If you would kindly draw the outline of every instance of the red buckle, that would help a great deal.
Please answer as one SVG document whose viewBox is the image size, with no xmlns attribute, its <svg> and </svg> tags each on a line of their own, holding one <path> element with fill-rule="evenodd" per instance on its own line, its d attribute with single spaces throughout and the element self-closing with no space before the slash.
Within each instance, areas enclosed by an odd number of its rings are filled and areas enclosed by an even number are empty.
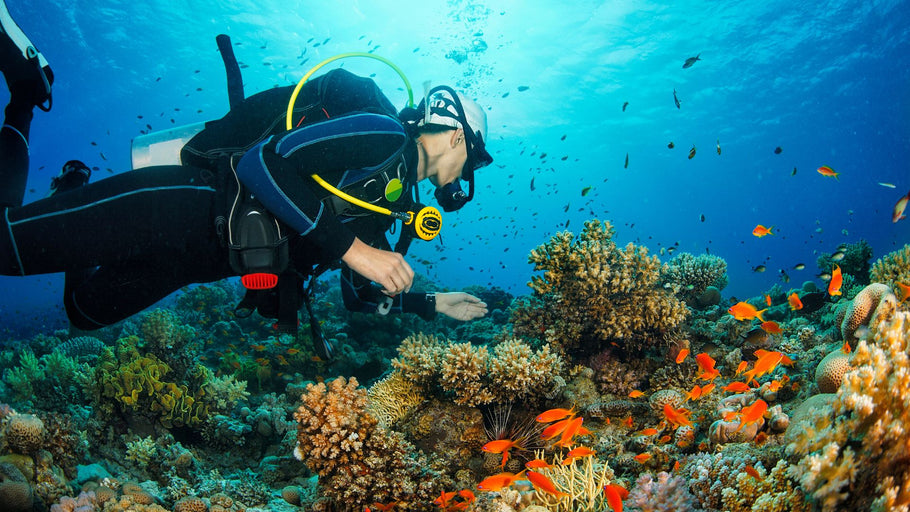
<svg viewBox="0 0 910 512">
<path fill-rule="evenodd" d="M 276 274 L 266 273 L 254 273 L 241 276 L 241 282 L 246 289 L 253 290 L 261 290 L 274 288 L 278 282 L 278 277 Z"/>
</svg>

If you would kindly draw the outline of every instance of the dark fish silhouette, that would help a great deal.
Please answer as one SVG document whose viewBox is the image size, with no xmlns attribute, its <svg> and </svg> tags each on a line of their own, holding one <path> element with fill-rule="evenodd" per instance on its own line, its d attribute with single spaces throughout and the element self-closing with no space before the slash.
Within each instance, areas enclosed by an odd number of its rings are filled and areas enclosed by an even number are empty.
<svg viewBox="0 0 910 512">
<path fill-rule="evenodd" d="M 688 159 L 693 159 L 696 154 L 696 147 L 694 144 L 688 155 Z"/>
<path fill-rule="evenodd" d="M 699 54 L 694 57 L 690 57 L 686 59 L 682 67 L 683 69 L 688 68 L 694 65 L 696 61 L 700 60 L 699 56 L 701 55 Z"/>
<path fill-rule="evenodd" d="M 817 292 L 808 293 L 800 297 L 800 301 L 803 303 L 803 307 L 799 311 L 800 314 L 808 314 L 819 310 L 827 302 L 828 298 L 827 294 L 821 290 Z"/>
<path fill-rule="evenodd" d="M 677 96 L 677 92 L 674 88 L 673 94 L 674 102 L 677 108 L 680 109 L 680 102 Z"/>
<path fill-rule="evenodd" d="M 622 107 L 622 111 L 625 112 L 627 107 L 629 104 L 629 102 L 624 102 L 624 103 Z"/>
<path fill-rule="evenodd" d="M 775 148 L 774 151 L 775 154 L 781 154 L 782 152 L 782 148 L 779 146 Z"/>
<path fill-rule="evenodd" d="M 668 143 L 667 146 L 669 149 L 673 149 L 675 146 L 675 145 L 672 141 Z"/>
<path fill-rule="evenodd" d="M 627 153 L 625 157 L 625 159 L 624 168 L 627 169 L 629 164 L 629 154 Z"/>
</svg>

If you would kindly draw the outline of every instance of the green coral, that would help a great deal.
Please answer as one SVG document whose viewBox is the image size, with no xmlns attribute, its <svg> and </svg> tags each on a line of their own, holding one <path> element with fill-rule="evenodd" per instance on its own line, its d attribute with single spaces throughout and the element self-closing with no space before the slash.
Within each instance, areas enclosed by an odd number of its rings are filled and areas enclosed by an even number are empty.
<svg viewBox="0 0 910 512">
<path fill-rule="evenodd" d="M 24 350 L 19 357 L 19 365 L 6 370 L 2 378 L 12 391 L 15 399 L 24 402 L 31 402 L 33 406 L 51 410 L 65 411 L 71 403 L 80 403 L 83 399 L 83 390 L 90 386 L 93 371 L 87 364 L 81 363 L 57 350 L 38 358 L 31 350 Z"/>
<path fill-rule="evenodd" d="M 873 265 L 870 273 L 871 281 L 880 283 L 887 284 L 893 287 L 895 283 L 901 283 L 910 285 L 910 243 L 902 248 L 887 254 L 876 261 Z"/>
<path fill-rule="evenodd" d="M 614 230 L 609 222 L 590 219 L 577 239 L 569 232 L 560 232 L 530 253 L 529 262 L 535 265 L 534 269 L 545 273 L 541 276 L 533 276 L 530 285 L 540 303 L 527 302 L 536 309 L 528 311 L 519 304 L 513 311 L 512 321 L 517 335 L 539 338 L 542 333 L 534 329 L 542 324 L 551 326 L 546 335 L 548 342 L 568 348 L 579 346 L 582 342 L 599 344 L 614 339 L 637 340 L 647 334 L 667 332 L 684 320 L 688 312 L 686 306 L 669 292 L 657 286 L 661 267 L 659 258 L 648 255 L 647 248 L 630 244 L 621 249 L 613 240 Z"/>
<path fill-rule="evenodd" d="M 153 354 L 141 355 L 137 349 L 138 338 L 130 337 L 119 340 L 115 349 L 107 348 L 102 352 L 97 369 L 96 394 L 102 408 L 111 413 L 115 407 L 124 412 L 132 412 L 156 418 L 166 427 L 187 425 L 192 426 L 199 426 L 208 415 L 208 406 L 203 400 L 205 393 L 200 389 L 192 393 L 186 385 L 164 379 L 171 371 L 170 367 Z M 198 369 L 193 376 L 197 381 L 205 377 L 205 372 Z"/>
</svg>

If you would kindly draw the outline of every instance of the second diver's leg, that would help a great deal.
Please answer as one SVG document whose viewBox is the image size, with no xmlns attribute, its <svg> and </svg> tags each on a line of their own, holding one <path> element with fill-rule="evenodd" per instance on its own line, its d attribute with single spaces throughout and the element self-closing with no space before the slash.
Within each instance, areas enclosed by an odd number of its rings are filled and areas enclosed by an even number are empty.
<svg viewBox="0 0 910 512">
<path fill-rule="evenodd" d="M 5 77 L 10 93 L 10 101 L 4 112 L 5 116 L 0 132 L 0 208 L 21 206 L 24 198 L 29 165 L 28 144 L 30 125 L 35 105 L 43 109 L 50 109 L 50 89 L 53 82 L 53 73 L 44 58 L 11 18 L 4 1 L 0 0 L 0 71 Z"/>
</svg>

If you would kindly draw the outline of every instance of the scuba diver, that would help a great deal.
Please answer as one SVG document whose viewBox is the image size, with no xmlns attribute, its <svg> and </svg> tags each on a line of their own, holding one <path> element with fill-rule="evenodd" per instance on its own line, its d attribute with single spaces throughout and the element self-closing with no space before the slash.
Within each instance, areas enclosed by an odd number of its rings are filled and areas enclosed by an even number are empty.
<svg viewBox="0 0 910 512">
<path fill-rule="evenodd" d="M 296 332 L 300 308 L 307 306 L 316 354 L 330 360 L 334 349 L 320 331 L 310 305 L 310 289 L 303 286 L 325 270 L 340 267 L 344 303 L 348 310 L 383 314 L 409 312 L 431 320 L 437 312 L 465 322 L 487 314 L 486 303 L 467 293 L 411 293 L 414 272 L 403 256 L 414 238 L 431 239 L 442 226 L 439 211 L 420 204 L 416 183 L 427 178 L 436 188 L 434 196 L 445 212 L 461 208 L 474 196 L 474 171 L 493 162 L 485 147 L 487 128 L 485 111 L 472 100 L 444 85 L 429 90 L 419 105 L 398 112 L 373 81 L 337 68 L 291 91 L 291 87 L 276 88 L 244 98 L 238 75 L 231 77 L 233 54 L 218 39 L 228 69 L 231 109 L 223 118 L 209 122 L 179 149 L 179 161 L 142 167 L 89 184 L 91 170 L 79 160 L 67 161 L 46 198 L 23 205 L 28 166 L 28 134 L 34 106 L 49 111 L 54 77 L 46 61 L 17 26 L 0 0 L 0 68 L 12 93 L 0 135 L 0 274 L 21 276 L 65 271 L 64 306 L 72 326 L 91 331 L 127 318 L 184 286 L 240 275 L 247 292 L 235 311 L 240 317 L 256 312 L 276 320 L 279 331 Z M 399 232 L 394 251 L 385 234 L 393 228 Z M 134 140 L 134 161 L 144 148 Z M 468 181 L 469 192 L 462 191 L 458 180 Z"/>
</svg>

